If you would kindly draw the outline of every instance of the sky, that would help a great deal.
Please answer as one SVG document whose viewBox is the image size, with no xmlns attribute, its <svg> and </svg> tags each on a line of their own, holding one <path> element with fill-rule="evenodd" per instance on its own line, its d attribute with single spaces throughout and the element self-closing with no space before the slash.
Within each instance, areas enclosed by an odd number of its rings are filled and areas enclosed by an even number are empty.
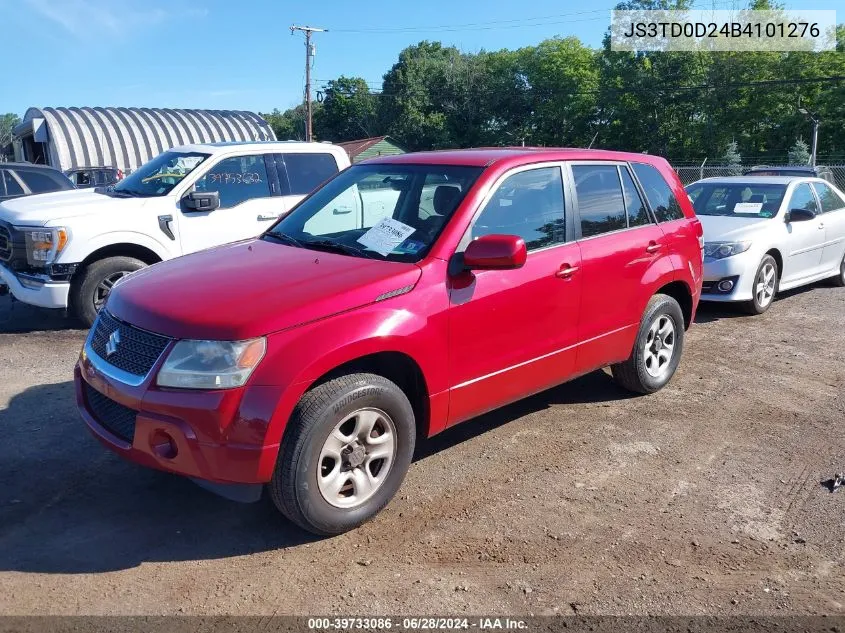
<svg viewBox="0 0 845 633">
<path fill-rule="evenodd" d="M 309 0 L 294 2 L 279 0 L 0 0 L 0 33 L 7 62 L 0 78 L 0 111 L 22 114 L 31 106 L 122 106 L 227 109 L 239 109 L 265 112 L 290 108 L 303 100 L 305 46 L 302 33 L 291 35 L 291 24 L 325 27 L 329 32 L 315 34 L 316 54 L 313 70 L 315 88 L 340 75 L 364 77 L 376 89 L 402 49 L 425 39 L 441 41 L 467 52 L 520 48 L 556 36 L 577 36 L 588 46 L 599 47 L 616 0 L 533 0 L 529 3 L 512 0 Z M 785 2 L 786 8 L 841 9 L 841 0 L 797 0 Z M 743 0 L 695 0 L 695 8 L 742 8 Z"/>
</svg>

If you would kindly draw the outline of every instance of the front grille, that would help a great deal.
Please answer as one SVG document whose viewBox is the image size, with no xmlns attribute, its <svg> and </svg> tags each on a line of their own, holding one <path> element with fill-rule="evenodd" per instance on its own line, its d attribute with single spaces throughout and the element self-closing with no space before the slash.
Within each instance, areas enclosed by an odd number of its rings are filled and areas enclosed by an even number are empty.
<svg viewBox="0 0 845 633">
<path fill-rule="evenodd" d="M 107 397 L 91 387 L 88 383 L 84 383 L 84 391 L 89 410 L 98 423 L 116 436 L 132 444 L 134 437 L 137 411 L 121 404 Z"/>
<path fill-rule="evenodd" d="M 104 309 L 99 312 L 91 342 L 94 352 L 109 364 L 134 376 L 143 377 L 147 375 L 170 342 L 169 338 L 148 332 L 117 320 Z M 113 345 L 111 350 L 107 350 L 111 337 Z M 112 338 L 116 331 L 118 335 Z"/>
<path fill-rule="evenodd" d="M 7 262 L 11 260 L 13 252 L 13 245 L 11 233 L 7 227 L 0 225 L 0 260 Z"/>
</svg>

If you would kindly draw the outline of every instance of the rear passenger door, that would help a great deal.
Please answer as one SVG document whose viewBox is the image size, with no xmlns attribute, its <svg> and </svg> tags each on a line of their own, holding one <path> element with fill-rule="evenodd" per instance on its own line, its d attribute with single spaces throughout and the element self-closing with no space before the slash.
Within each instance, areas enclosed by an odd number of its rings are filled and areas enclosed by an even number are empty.
<svg viewBox="0 0 845 633">
<path fill-rule="evenodd" d="M 338 164 L 333 154 L 329 153 L 307 152 L 285 153 L 275 155 L 277 172 L 281 188 L 282 204 L 281 213 L 286 213 L 293 209 L 301 200 L 339 172 Z M 335 211 L 339 214 L 345 213 L 354 215 L 355 211 L 361 208 L 348 205 L 342 205 Z"/>
<path fill-rule="evenodd" d="M 585 372 L 626 358 L 630 352 L 648 298 L 644 291 L 650 278 L 656 278 L 662 271 L 671 270 L 667 240 L 651 214 L 627 164 L 612 162 L 579 162 L 570 162 L 568 169 L 575 195 L 576 229 L 581 252 L 583 287 L 579 324 L 578 373 Z"/>
<path fill-rule="evenodd" d="M 825 229 L 825 242 L 822 254 L 821 266 L 823 270 L 838 271 L 845 252 L 845 202 L 837 191 L 824 182 L 814 182 L 812 185 L 818 197 L 821 209 L 822 219 Z"/>
</svg>

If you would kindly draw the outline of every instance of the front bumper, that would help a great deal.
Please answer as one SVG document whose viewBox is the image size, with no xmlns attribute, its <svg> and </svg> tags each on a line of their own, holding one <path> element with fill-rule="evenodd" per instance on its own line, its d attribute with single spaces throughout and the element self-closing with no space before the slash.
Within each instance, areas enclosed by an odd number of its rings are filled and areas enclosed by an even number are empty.
<svg viewBox="0 0 845 633">
<path fill-rule="evenodd" d="M 705 288 L 710 284 L 714 286 L 714 291 L 702 291 L 701 300 L 719 302 L 741 302 L 753 300 L 753 284 L 757 261 L 747 252 L 731 257 L 715 260 L 705 258 L 703 266 L 703 279 Z M 720 280 L 736 278 L 733 289 L 727 293 L 715 291 L 715 287 Z"/>
<path fill-rule="evenodd" d="M 4 265 L 0 264 L 0 285 L 5 285 L 16 299 L 22 302 L 45 308 L 66 308 L 68 304 L 68 298 L 70 290 L 70 283 L 50 280 L 46 275 L 17 275 Z"/>
<path fill-rule="evenodd" d="M 104 362 L 87 346 L 75 369 L 75 386 L 78 409 L 92 434 L 109 449 L 126 459 L 144 466 L 189 477 L 230 498 L 243 495 L 225 493 L 226 488 L 250 486 L 257 487 L 271 479 L 278 451 L 278 444 L 265 444 L 263 440 L 280 394 L 277 387 L 248 387 L 223 391 L 198 392 L 178 390 L 159 390 L 151 387 L 158 367 L 138 386 L 122 383 L 100 371 Z M 114 415 L 122 415 L 120 423 L 115 423 Z"/>
</svg>

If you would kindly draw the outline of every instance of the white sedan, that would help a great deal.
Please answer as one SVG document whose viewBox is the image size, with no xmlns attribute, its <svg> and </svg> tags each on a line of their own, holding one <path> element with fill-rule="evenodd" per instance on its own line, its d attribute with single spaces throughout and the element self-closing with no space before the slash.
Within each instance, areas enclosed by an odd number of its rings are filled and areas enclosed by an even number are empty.
<svg viewBox="0 0 845 633">
<path fill-rule="evenodd" d="M 778 292 L 829 278 L 838 286 L 845 286 L 845 195 L 832 185 L 818 178 L 737 176 L 704 179 L 689 185 L 686 189 L 704 229 L 704 279 L 701 299 L 706 301 L 743 302 L 751 313 L 760 314 L 767 310 Z"/>
</svg>

